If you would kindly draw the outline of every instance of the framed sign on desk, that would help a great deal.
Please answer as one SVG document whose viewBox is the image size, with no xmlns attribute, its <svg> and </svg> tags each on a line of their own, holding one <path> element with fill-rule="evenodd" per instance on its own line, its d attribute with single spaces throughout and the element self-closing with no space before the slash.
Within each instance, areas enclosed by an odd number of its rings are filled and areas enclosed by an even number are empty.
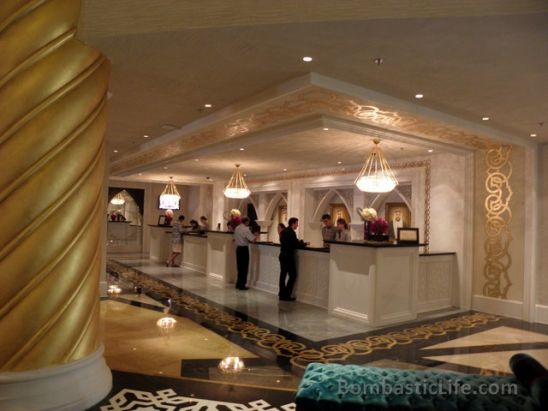
<svg viewBox="0 0 548 411">
<path fill-rule="evenodd" d="M 419 229 L 417 228 L 413 228 L 409 227 L 411 228 L 398 228 L 397 235 L 397 241 L 398 243 L 402 242 L 405 243 L 419 243 Z"/>
</svg>

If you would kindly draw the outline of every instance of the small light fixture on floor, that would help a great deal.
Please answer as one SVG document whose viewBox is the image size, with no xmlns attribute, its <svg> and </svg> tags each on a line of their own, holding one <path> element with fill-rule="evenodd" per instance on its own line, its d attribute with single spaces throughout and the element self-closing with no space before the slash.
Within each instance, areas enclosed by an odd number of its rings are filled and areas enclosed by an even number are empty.
<svg viewBox="0 0 548 411">
<path fill-rule="evenodd" d="M 398 182 L 385 157 L 379 146 L 380 140 L 376 139 L 373 141 L 375 145 L 368 157 L 361 171 L 355 181 L 355 184 L 361 191 L 375 193 L 384 193 L 392 191 L 398 184 Z"/>
<path fill-rule="evenodd" d="M 244 363 L 238 356 L 234 357 L 230 356 L 225 358 L 219 363 L 218 368 L 224 373 L 229 374 L 233 374 L 240 373 L 245 367 Z"/>
<path fill-rule="evenodd" d="M 181 198 L 173 181 L 173 177 L 170 177 L 170 179 L 160 196 L 160 201 L 159 199 L 161 209 L 179 209 L 179 202 Z"/>
<path fill-rule="evenodd" d="M 161 317 L 156 323 L 157 327 L 158 327 L 164 330 L 169 330 L 174 328 L 177 322 L 178 321 L 171 317 Z"/>
<path fill-rule="evenodd" d="M 107 292 L 108 294 L 112 295 L 116 295 L 121 294 L 122 290 L 122 289 L 120 286 L 116 285 L 109 285 Z"/>
<path fill-rule="evenodd" d="M 246 198 L 249 196 L 251 192 L 248 188 L 246 184 L 243 176 L 240 170 L 240 165 L 236 163 L 236 167 L 228 183 L 223 192 L 227 198 L 241 199 Z"/>
</svg>

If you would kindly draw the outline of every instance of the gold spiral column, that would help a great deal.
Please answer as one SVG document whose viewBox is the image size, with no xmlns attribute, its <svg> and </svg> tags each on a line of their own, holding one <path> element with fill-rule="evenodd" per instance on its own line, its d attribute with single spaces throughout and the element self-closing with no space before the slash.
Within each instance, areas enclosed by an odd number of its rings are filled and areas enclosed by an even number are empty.
<svg viewBox="0 0 548 411">
<path fill-rule="evenodd" d="M 68 364 L 84 359 L 100 349 L 99 328 L 99 279 L 102 271 L 100 242 L 103 223 L 103 186 L 106 155 L 105 150 L 106 100 L 109 72 L 109 63 L 100 52 L 83 44 L 75 38 L 80 9 L 80 0 L 1 0 L 0 6 L 0 235 L 0 378 L 8 374 Z"/>
</svg>

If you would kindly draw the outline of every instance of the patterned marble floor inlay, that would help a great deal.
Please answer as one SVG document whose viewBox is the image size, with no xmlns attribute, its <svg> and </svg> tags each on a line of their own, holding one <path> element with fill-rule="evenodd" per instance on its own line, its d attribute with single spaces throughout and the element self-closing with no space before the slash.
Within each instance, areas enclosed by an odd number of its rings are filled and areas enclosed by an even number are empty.
<svg viewBox="0 0 548 411">
<path fill-rule="evenodd" d="M 280 407 L 274 407 L 264 400 L 253 401 L 246 404 L 218 401 L 181 396 L 177 394 L 174 390 L 168 389 L 155 392 L 150 392 L 128 389 L 124 389 L 109 399 L 109 405 L 101 406 L 100 411 L 154 411 L 158 410 L 175 411 L 276 411 L 295 411 L 295 403 L 286 404 Z"/>
<path fill-rule="evenodd" d="M 435 360 L 443 363 L 447 363 L 493 371 L 499 373 L 511 374 L 512 372 L 509 366 L 509 360 L 514 354 L 521 353 L 525 353 L 530 355 L 544 365 L 548 364 L 548 349 L 521 349 L 523 350 L 505 351 L 500 351 L 476 353 L 453 354 L 434 356 L 426 356 L 425 359 Z"/>
<path fill-rule="evenodd" d="M 443 336 L 498 321 L 499 317 L 483 313 L 475 313 L 450 318 L 434 322 L 428 322 L 415 326 L 382 333 L 372 332 L 361 338 L 353 338 L 339 342 L 316 345 L 309 341 L 295 339 L 287 336 L 279 330 L 258 325 L 218 306 L 212 305 L 205 300 L 192 295 L 185 291 L 132 268 L 110 261 L 108 265 L 108 271 L 144 290 L 148 290 L 170 299 L 174 308 L 199 315 L 202 320 L 233 333 L 239 334 L 240 338 L 254 342 L 258 347 L 273 351 L 277 357 L 286 357 L 293 366 L 303 369 L 311 362 L 351 362 L 380 350 L 387 350 L 399 346 Z"/>
<path fill-rule="evenodd" d="M 470 335 L 465 337 L 458 338 L 445 342 L 422 348 L 425 349 L 436 349 L 459 348 L 491 345 L 510 344 L 543 343 L 548 343 L 548 335 L 538 333 L 505 326 L 502 326 Z"/>
<path fill-rule="evenodd" d="M 182 279 L 183 274 L 170 273 L 160 277 L 111 260 L 107 267 L 115 284 L 122 286 L 123 292 L 101 303 L 105 326 L 106 360 L 113 370 L 114 387 L 108 397 L 89 411 L 154 411 L 158 410 L 189 411 L 284 411 L 295 410 L 294 395 L 305 367 L 312 362 L 335 363 L 405 369 L 430 369 L 488 375 L 509 373 L 508 362 L 511 355 L 518 352 L 526 352 L 548 365 L 548 327 L 484 313 L 470 312 L 420 319 L 416 322 L 379 329 L 362 329 L 348 335 L 338 334 L 350 326 L 330 330 L 327 338 L 321 338 L 324 331 L 329 329 L 323 321 L 308 321 L 310 339 L 282 327 L 293 319 L 313 315 L 305 306 L 294 305 L 292 309 L 299 314 L 279 321 L 276 326 L 261 319 L 261 304 L 269 304 L 268 299 L 256 298 L 252 304 L 242 302 L 247 296 L 235 293 L 224 286 L 215 286 L 211 294 L 199 290 L 202 284 L 193 277 L 188 281 Z M 220 358 L 235 353 L 245 361 L 245 367 L 238 374 L 226 374 L 218 367 Z M 155 322 L 166 314 L 178 320 L 176 328 L 168 332 L 161 332 Z M 150 260 L 138 259 L 134 264 L 151 265 Z M 224 292 L 233 294 L 223 301 Z M 172 281 L 165 281 L 166 276 L 174 276 Z"/>
</svg>

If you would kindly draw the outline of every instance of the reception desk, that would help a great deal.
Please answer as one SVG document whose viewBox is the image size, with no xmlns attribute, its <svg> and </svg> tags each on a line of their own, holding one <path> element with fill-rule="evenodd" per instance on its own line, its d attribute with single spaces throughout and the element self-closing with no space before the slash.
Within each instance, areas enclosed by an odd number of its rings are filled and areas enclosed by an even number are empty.
<svg viewBox="0 0 548 411">
<path fill-rule="evenodd" d="M 150 236 L 150 249 L 149 254 L 151 259 L 161 262 L 165 263 L 169 257 L 171 253 L 171 226 L 165 226 L 153 225 L 149 224 Z"/>
<path fill-rule="evenodd" d="M 381 242 L 361 241 L 352 242 L 330 242 L 329 272 L 329 311 L 338 315 L 359 320 L 375 326 L 397 323 L 412 320 L 417 317 L 417 292 L 419 261 L 419 244 L 394 244 Z"/>
<path fill-rule="evenodd" d="M 458 279 L 455 273 L 455 253 L 419 254 L 419 248 L 424 244 L 396 244 L 385 242 L 354 241 L 350 242 L 329 242 L 329 248 L 304 248 L 296 251 L 298 275 L 294 293 L 297 301 L 321 307 L 335 315 L 360 321 L 375 327 L 405 322 L 416 319 L 418 313 L 440 310 L 458 305 Z M 221 284 L 234 284 L 236 277 L 236 263 L 233 233 L 222 231 L 211 231 L 206 234 L 184 233 L 183 267 L 206 276 L 207 280 Z M 280 251 L 279 245 L 271 242 L 258 242 L 250 245 L 250 262 L 247 286 L 276 295 L 278 294 L 280 267 L 278 256 Z M 170 237 L 165 227 L 151 227 L 152 232 L 164 245 L 151 250 L 151 256 L 162 261 L 162 250 L 170 250 Z"/>
<path fill-rule="evenodd" d="M 226 231 L 208 231 L 207 236 L 206 263 L 206 273 L 209 278 L 227 283 L 235 283 L 236 277 L 236 267 L 235 248 L 233 240 L 233 233 Z"/>
<path fill-rule="evenodd" d="M 322 307 L 327 309 L 329 286 L 329 248 L 306 248 L 297 250 L 297 268 L 298 274 L 295 291 L 298 301 Z M 279 287 L 280 265 L 278 257 L 280 252 L 279 244 L 268 242 L 259 242 L 250 246 L 250 270 L 248 278 L 248 286 L 255 288 L 277 295 Z"/>
<path fill-rule="evenodd" d="M 206 272 L 207 260 L 207 246 L 208 236 L 203 234 L 195 233 L 183 233 L 183 251 L 182 266 L 187 269 L 203 274 Z"/>
</svg>

